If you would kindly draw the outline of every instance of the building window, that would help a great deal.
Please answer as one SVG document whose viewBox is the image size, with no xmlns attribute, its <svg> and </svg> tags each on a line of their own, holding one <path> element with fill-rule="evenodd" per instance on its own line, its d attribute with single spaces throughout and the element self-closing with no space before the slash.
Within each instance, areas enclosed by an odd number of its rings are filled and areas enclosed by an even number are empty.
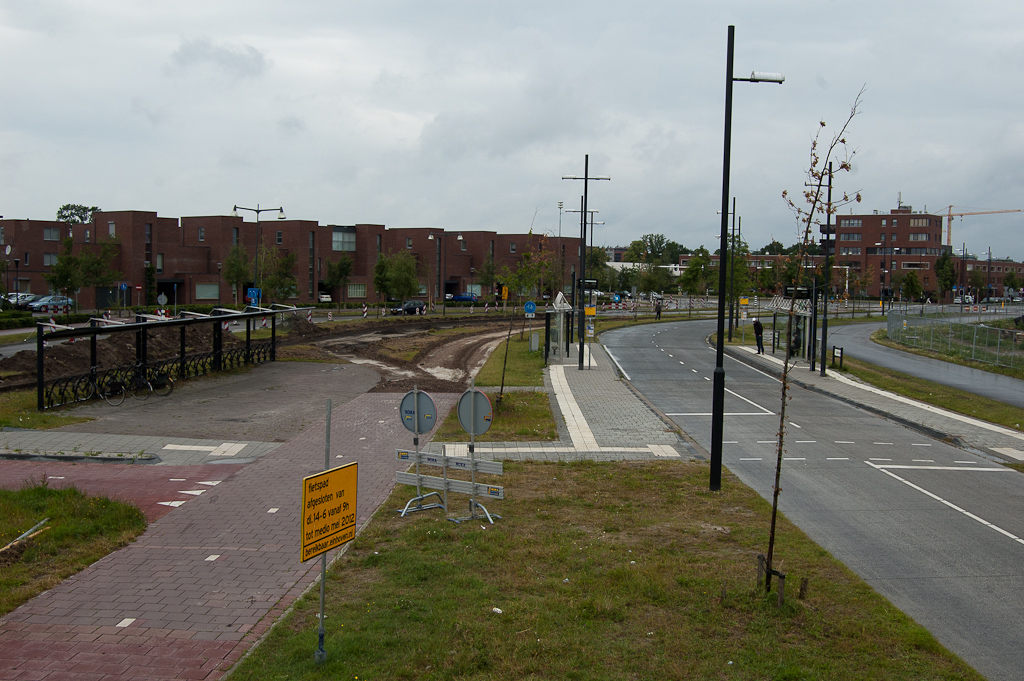
<svg viewBox="0 0 1024 681">
<path fill-rule="evenodd" d="M 232 245 L 238 245 L 239 241 L 239 228 L 235 227 L 236 228 L 232 228 Z"/>
<path fill-rule="evenodd" d="M 382 235 L 378 234 L 376 238 L 376 251 L 379 255 L 382 251 Z"/>
<path fill-rule="evenodd" d="M 59 227 L 44 227 L 43 233 L 43 237 L 44 241 L 59 241 Z"/>
<path fill-rule="evenodd" d="M 840 241 L 862 241 L 862 233 L 840 233 Z"/>
<path fill-rule="evenodd" d="M 90 230 L 85 228 L 84 233 L 84 242 L 86 243 L 90 243 Z"/>
<path fill-rule="evenodd" d="M 348 283 L 348 298 L 366 298 L 367 294 L 367 285 L 364 283 Z"/>
<path fill-rule="evenodd" d="M 904 262 L 900 264 L 902 269 L 907 270 L 915 270 L 922 269 L 926 270 L 930 269 L 930 263 L 926 262 Z M 894 265 L 895 268 L 895 262 Z"/>
<path fill-rule="evenodd" d="M 929 218 L 910 218 L 910 227 L 929 227 Z"/>
<path fill-rule="evenodd" d="M 23 265 L 27 267 L 31 266 L 30 265 L 30 253 L 26 252 L 24 255 L 23 261 Z"/>
<path fill-rule="evenodd" d="M 862 219 L 844 218 L 840 220 L 840 227 L 845 227 L 858 228 L 862 227 Z"/>
<path fill-rule="evenodd" d="M 354 252 L 356 249 L 356 233 L 354 229 L 348 229 L 341 227 L 334 227 L 332 234 L 332 251 L 339 251 Z M 378 250 L 380 245 L 380 235 L 378 235 Z"/>
<path fill-rule="evenodd" d="M 912 233 L 908 235 L 910 241 L 929 241 L 930 237 L 929 233 Z"/>
<path fill-rule="evenodd" d="M 197 300 L 217 300 L 219 293 L 219 285 L 216 283 L 197 283 L 195 296 Z"/>
<path fill-rule="evenodd" d="M 897 233 L 893 232 L 892 235 L 891 241 L 894 242 L 896 241 L 897 237 Z M 895 219 L 894 221 L 894 227 L 895 225 Z"/>
<path fill-rule="evenodd" d="M 510 242 L 509 249 L 510 247 L 510 252 L 511 254 L 515 254 L 517 249 L 517 246 L 515 242 Z"/>
<path fill-rule="evenodd" d="M 839 254 L 848 256 L 855 255 L 861 255 L 861 247 L 840 247 Z"/>
<path fill-rule="evenodd" d="M 163 273 L 164 263 L 164 255 L 161 253 L 156 253 L 156 261 L 155 270 L 157 274 Z"/>
<path fill-rule="evenodd" d="M 406 240 L 406 246 L 407 250 L 412 248 L 412 243 L 413 241 L 411 237 L 407 237 Z"/>
<path fill-rule="evenodd" d="M 205 240 L 205 228 L 203 227 L 198 227 L 197 233 L 198 235 L 198 241 L 200 242 L 204 242 Z"/>
<path fill-rule="evenodd" d="M 283 231 L 277 231 L 276 234 L 276 244 L 280 246 L 283 242 Z"/>
<path fill-rule="evenodd" d="M 467 251 L 467 243 L 465 239 L 463 239 L 459 241 L 460 245 L 460 250 L 464 252 Z"/>
<path fill-rule="evenodd" d="M 144 232 L 145 244 L 152 244 L 152 224 L 146 222 Z"/>
<path fill-rule="evenodd" d="M 57 263 L 58 253 L 44 253 L 43 260 L 43 267 L 55 266 Z"/>
<path fill-rule="evenodd" d="M 884 217 L 881 221 L 881 226 L 884 227 L 887 225 L 887 221 Z"/>
<path fill-rule="evenodd" d="M 116 237 L 116 229 L 114 221 L 108 221 L 108 235 L 111 239 Z"/>
</svg>

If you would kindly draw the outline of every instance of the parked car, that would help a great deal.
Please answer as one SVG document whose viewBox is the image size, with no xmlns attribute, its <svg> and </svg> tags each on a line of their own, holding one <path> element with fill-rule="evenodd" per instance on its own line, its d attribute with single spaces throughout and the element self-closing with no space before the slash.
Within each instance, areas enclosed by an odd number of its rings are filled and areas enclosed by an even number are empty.
<svg viewBox="0 0 1024 681">
<path fill-rule="evenodd" d="M 19 299 L 14 305 L 15 309 L 22 310 L 27 310 L 29 304 L 43 297 L 42 295 L 36 294 L 23 294 L 19 294 Z"/>
<path fill-rule="evenodd" d="M 958 296 L 953 299 L 954 304 L 973 304 L 973 298 L 970 294 L 962 297 Z"/>
<path fill-rule="evenodd" d="M 33 312 L 42 312 L 45 307 L 47 312 L 52 312 L 63 306 L 73 306 L 74 302 L 71 298 L 57 295 L 42 296 L 28 304 L 27 309 Z"/>
<path fill-rule="evenodd" d="M 419 315 L 425 313 L 426 304 L 422 301 L 416 300 L 407 300 L 399 306 L 393 307 L 390 311 L 392 315 Z"/>
<path fill-rule="evenodd" d="M 323 303 L 329 303 L 333 302 L 330 294 L 324 293 L 320 293 L 318 296 L 318 302 Z"/>
<path fill-rule="evenodd" d="M 453 302 L 474 302 L 480 299 L 476 294 L 468 293 L 462 293 L 454 295 L 449 299 Z"/>
</svg>

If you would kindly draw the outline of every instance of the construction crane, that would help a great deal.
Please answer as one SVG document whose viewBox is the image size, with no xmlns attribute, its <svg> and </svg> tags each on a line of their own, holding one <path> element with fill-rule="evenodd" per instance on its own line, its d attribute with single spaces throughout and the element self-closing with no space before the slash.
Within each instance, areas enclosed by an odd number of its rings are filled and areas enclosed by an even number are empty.
<svg viewBox="0 0 1024 681">
<path fill-rule="evenodd" d="M 947 245 L 952 246 L 952 242 L 951 235 L 953 219 L 955 217 L 978 215 L 996 214 L 1024 212 L 1024 209 L 993 210 L 966 212 L 952 212 L 953 205 L 946 206 L 947 214 L 947 227 L 946 231 L 947 241 Z"/>
</svg>

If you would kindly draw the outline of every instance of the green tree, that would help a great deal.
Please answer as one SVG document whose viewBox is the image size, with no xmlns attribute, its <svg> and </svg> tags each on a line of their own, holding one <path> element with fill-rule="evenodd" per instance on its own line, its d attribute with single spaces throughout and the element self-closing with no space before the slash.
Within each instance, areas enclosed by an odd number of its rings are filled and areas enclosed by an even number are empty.
<svg viewBox="0 0 1024 681">
<path fill-rule="evenodd" d="M 957 282 L 957 274 L 951 253 L 947 249 L 943 251 L 936 260 L 935 266 L 936 270 L 936 281 L 938 285 L 940 297 L 944 297 L 947 292 L 951 291 Z"/>
<path fill-rule="evenodd" d="M 923 294 L 923 289 L 922 284 L 915 271 L 910 269 L 903 278 L 902 283 L 902 294 L 904 298 L 912 301 L 916 301 L 922 298 Z"/>
<path fill-rule="evenodd" d="M 56 221 L 71 224 L 87 224 L 92 222 L 93 214 L 101 210 L 94 206 L 90 207 L 80 204 L 64 204 L 57 210 L 56 217 Z"/>
<path fill-rule="evenodd" d="M 340 302 L 345 295 L 348 281 L 352 273 L 354 264 L 351 257 L 347 253 L 343 253 L 336 262 L 328 261 L 326 265 L 326 275 L 324 279 L 324 284 L 331 290 L 339 289 L 342 296 L 338 296 L 339 306 L 340 310 Z"/>
<path fill-rule="evenodd" d="M 770 243 L 760 249 L 759 253 L 767 255 L 782 255 L 787 253 L 786 247 L 779 241 L 773 239 Z"/>
<path fill-rule="evenodd" d="M 701 296 L 706 293 L 711 276 L 712 269 L 711 264 L 711 255 L 705 247 L 701 246 L 691 256 L 683 273 L 680 278 L 679 283 L 685 293 L 691 296 Z"/>
<path fill-rule="evenodd" d="M 58 255 L 56 262 L 43 276 L 51 288 L 65 296 L 70 297 L 82 287 L 81 264 L 79 258 L 73 251 L 73 240 L 69 237 L 62 242 L 62 249 Z"/>
<path fill-rule="evenodd" d="M 481 290 L 487 289 L 492 293 L 497 279 L 497 273 L 493 257 L 489 254 L 480 268 L 476 271 L 476 277 L 482 287 Z"/>
<path fill-rule="evenodd" d="M 1021 281 L 1014 272 L 1010 271 L 1004 274 L 1002 282 L 1004 290 L 1004 296 L 1011 291 L 1015 291 L 1021 287 Z"/>
<path fill-rule="evenodd" d="M 760 292 L 764 294 L 773 294 L 777 292 L 778 288 L 778 273 L 774 262 L 770 262 L 769 265 L 758 270 L 757 279 L 757 287 Z"/>
<path fill-rule="evenodd" d="M 121 273 L 113 269 L 113 263 L 119 251 L 119 244 L 116 239 L 111 238 L 102 241 L 98 251 L 94 249 L 87 250 L 83 249 L 78 255 L 82 286 L 110 287 L 121 277 Z"/>
<path fill-rule="evenodd" d="M 236 302 L 241 301 L 243 297 L 239 289 L 244 284 L 249 281 L 253 270 L 253 265 L 246 252 L 241 246 L 236 244 L 231 249 L 223 264 L 223 275 L 225 279 L 234 290 Z"/>
<path fill-rule="evenodd" d="M 295 253 L 284 254 L 276 248 L 261 244 L 259 250 L 262 278 L 263 296 L 274 302 L 279 302 L 294 297 L 297 293 L 297 279 L 294 272 L 296 261 Z"/>
<path fill-rule="evenodd" d="M 403 250 L 389 256 L 386 260 L 386 267 L 388 284 L 387 289 L 390 294 L 401 300 L 413 297 L 419 293 L 421 287 L 418 279 L 417 264 L 413 255 L 408 250 Z"/>
<path fill-rule="evenodd" d="M 378 253 L 378 256 L 374 266 L 373 284 L 379 302 L 382 296 L 385 301 L 392 295 L 390 287 L 388 257 L 382 253 Z"/>
</svg>

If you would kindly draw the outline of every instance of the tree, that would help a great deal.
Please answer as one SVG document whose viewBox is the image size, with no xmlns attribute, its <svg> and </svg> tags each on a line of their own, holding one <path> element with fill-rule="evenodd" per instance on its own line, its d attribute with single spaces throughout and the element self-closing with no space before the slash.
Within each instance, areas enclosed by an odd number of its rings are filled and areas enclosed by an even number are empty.
<svg viewBox="0 0 1024 681">
<path fill-rule="evenodd" d="M 760 254 L 771 255 L 782 255 L 787 253 L 786 247 L 779 241 L 773 239 L 769 244 L 765 246 L 760 250 Z"/>
<path fill-rule="evenodd" d="M 249 280 L 253 270 L 252 263 L 244 249 L 239 245 L 235 244 L 231 249 L 223 264 L 223 275 L 225 279 L 235 291 L 235 298 L 236 302 L 242 300 L 243 297 L 238 288 Z"/>
<path fill-rule="evenodd" d="M 936 270 L 936 281 L 938 285 L 940 297 L 944 297 L 947 292 L 951 291 L 957 282 L 957 274 L 950 251 L 944 250 L 936 260 L 935 266 Z"/>
<path fill-rule="evenodd" d="M 839 207 L 861 199 L 858 191 L 852 197 L 844 192 L 840 201 L 824 204 L 822 194 L 827 182 L 832 187 L 834 176 L 833 155 L 837 155 L 838 172 L 849 172 L 852 168 L 852 159 L 856 152 L 849 150 L 845 137 L 846 131 L 856 115 L 864 89 L 862 88 L 855 99 L 847 119 L 822 152 L 818 147 L 827 124 L 821 120 L 816 134 L 812 140 L 802 204 L 798 204 L 790 198 L 787 191 L 783 191 L 783 198 L 794 214 L 802 236 L 800 244 L 802 250 L 793 259 L 802 262 L 811 249 L 815 227 L 822 225 L 822 218 L 836 212 Z M 770 590 L 776 529 L 781 470 L 784 452 L 784 442 L 787 422 L 786 411 L 788 400 L 790 362 L 786 361 L 783 366 L 781 385 L 781 404 L 776 444 L 777 457 L 773 491 L 771 523 L 767 556 L 766 590 Z M 790 301 L 788 314 L 787 337 L 791 340 L 795 313 L 795 298 Z M 800 285 L 804 271 L 798 268 L 794 283 Z"/>
<path fill-rule="evenodd" d="M 379 252 L 374 267 L 373 283 L 378 300 L 383 296 L 385 302 L 391 295 L 388 260 L 387 256 Z"/>
<path fill-rule="evenodd" d="M 476 277 L 483 289 L 488 289 L 493 292 L 494 285 L 497 279 L 497 274 L 494 261 L 493 256 L 489 254 L 480 268 L 476 271 Z"/>
<path fill-rule="evenodd" d="M 705 295 L 712 270 L 710 252 L 701 245 L 693 254 L 689 260 L 687 266 L 679 280 L 679 284 L 685 293 L 691 296 Z"/>
<path fill-rule="evenodd" d="M 757 287 L 759 291 L 764 294 L 773 294 L 777 292 L 778 288 L 778 274 L 775 263 L 770 261 L 769 265 L 758 270 L 757 279 Z"/>
<path fill-rule="evenodd" d="M 1009 271 L 1004 274 L 1002 282 L 1004 291 L 1004 295 L 1006 295 L 1011 291 L 1015 291 L 1021 287 L 1021 280 L 1017 277 L 1016 273 Z"/>
<path fill-rule="evenodd" d="M 413 255 L 408 250 L 402 250 L 388 257 L 386 262 L 388 284 L 387 288 L 392 295 L 401 300 L 407 299 L 418 294 L 421 288 L 417 272 L 417 264 Z"/>
<path fill-rule="evenodd" d="M 71 224 L 87 224 L 92 222 L 94 213 L 99 212 L 99 208 L 94 206 L 90 207 L 80 204 L 64 204 L 57 210 L 56 217 L 56 221 Z"/>
<path fill-rule="evenodd" d="M 294 297 L 297 293 L 297 279 L 294 273 L 296 261 L 295 253 L 284 254 L 276 248 L 261 244 L 259 248 L 259 256 L 263 278 L 262 282 L 263 296 L 274 302 L 278 302 Z"/>
<path fill-rule="evenodd" d="M 910 270 L 903 276 L 901 284 L 902 294 L 904 298 L 913 301 L 919 300 L 923 294 L 923 289 L 922 284 L 915 270 Z"/>
<path fill-rule="evenodd" d="M 336 262 L 328 261 L 326 267 L 326 275 L 324 278 L 324 283 L 330 290 L 339 289 L 343 297 L 344 296 L 348 281 L 351 276 L 354 264 L 351 257 L 347 253 L 343 253 Z M 342 298 L 339 296 L 339 305 Z"/>
<path fill-rule="evenodd" d="M 43 276 L 53 290 L 58 291 L 65 296 L 70 297 L 82 287 L 82 281 L 80 260 L 73 252 L 73 241 L 70 237 L 63 240 L 62 249 L 58 255 L 56 262 Z"/>
</svg>

